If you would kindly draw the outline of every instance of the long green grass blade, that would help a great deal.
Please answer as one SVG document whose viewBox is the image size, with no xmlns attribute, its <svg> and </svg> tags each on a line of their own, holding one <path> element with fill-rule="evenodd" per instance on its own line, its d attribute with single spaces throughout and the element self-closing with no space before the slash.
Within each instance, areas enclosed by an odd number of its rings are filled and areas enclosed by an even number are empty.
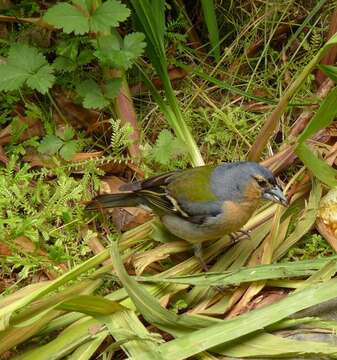
<svg viewBox="0 0 337 360">
<path fill-rule="evenodd" d="M 204 163 L 199 150 L 189 129 L 186 124 L 171 84 L 168 72 L 168 66 L 166 58 L 164 43 L 164 36 L 165 2 L 162 0 L 144 0 L 140 1 L 136 0 L 131 0 L 130 2 L 134 10 L 136 22 L 141 31 L 145 34 L 147 44 L 146 51 L 157 73 L 162 81 L 166 97 L 166 103 L 169 110 L 164 113 L 170 125 L 180 140 L 185 144 L 191 159 L 193 166 L 203 165 Z M 162 110 L 163 107 L 160 100 L 159 104 Z M 158 95 L 156 95 L 156 101 L 158 101 Z M 170 116 L 167 115 L 170 110 Z M 153 86 L 151 90 L 153 93 Z"/>
<path fill-rule="evenodd" d="M 222 273 L 213 273 L 190 275 L 172 277 L 150 276 L 140 276 L 136 277 L 136 280 L 141 281 L 158 283 L 162 282 L 184 284 L 188 284 L 198 286 L 217 286 L 236 285 L 248 282 L 273 279 L 280 279 L 296 277 L 307 277 L 314 274 L 333 259 L 337 259 L 337 256 L 327 258 L 323 259 L 274 264 L 260 265 L 253 267 L 239 269 L 235 271 L 226 271 Z"/>
<path fill-rule="evenodd" d="M 237 344 L 230 346 L 220 346 L 213 350 L 227 356 L 240 357 L 261 357 L 265 358 L 284 357 L 289 357 L 310 355 L 323 356 L 331 356 L 335 358 L 337 354 L 337 346 L 329 343 L 309 341 L 304 341 L 284 338 L 266 333 L 262 333 L 256 335 L 245 337 Z"/>
<path fill-rule="evenodd" d="M 314 116 L 308 124 L 298 139 L 299 144 L 303 143 L 305 140 L 309 138 L 321 129 L 328 127 L 334 120 L 337 114 L 337 87 L 335 87 L 328 95 L 324 100 L 318 110 Z"/>
<path fill-rule="evenodd" d="M 317 157 L 312 151 L 305 143 L 300 143 L 302 144 L 298 145 L 295 151 L 305 166 L 321 181 L 331 187 L 337 186 L 337 170 L 336 170 L 330 166 L 325 162 Z"/>
<path fill-rule="evenodd" d="M 216 15 L 215 9 L 215 5 L 213 0 L 201 0 L 202 7 L 205 21 L 207 26 L 209 37 L 211 45 L 212 48 L 210 53 L 214 56 L 215 59 L 218 63 L 220 60 L 220 47 L 219 32 Z"/>
<path fill-rule="evenodd" d="M 299 311 L 309 307 L 334 298 L 337 296 L 337 278 L 327 282 L 290 295 L 286 298 L 278 302 L 260 309 L 255 310 L 227 321 L 222 322 L 204 329 L 198 330 L 179 338 L 166 343 L 160 346 L 160 352 L 168 359 L 182 360 L 206 350 L 211 349 L 217 346 L 226 344 L 241 337 L 262 329 L 287 317 Z M 142 357 L 137 358 L 142 360 Z"/>
</svg>

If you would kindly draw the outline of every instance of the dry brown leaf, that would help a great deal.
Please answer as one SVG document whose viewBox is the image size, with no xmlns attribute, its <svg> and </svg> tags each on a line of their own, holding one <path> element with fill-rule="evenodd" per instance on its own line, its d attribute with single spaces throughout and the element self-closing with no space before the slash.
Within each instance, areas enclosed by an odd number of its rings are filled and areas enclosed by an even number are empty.
<svg viewBox="0 0 337 360">
<path fill-rule="evenodd" d="M 17 124 L 19 126 L 23 126 L 27 127 L 22 133 L 19 139 L 16 139 L 17 142 L 21 142 L 35 136 L 42 136 L 44 133 L 43 125 L 39 120 L 35 120 L 28 117 L 25 117 L 18 113 L 17 112 L 18 117 Z M 0 131 L 0 145 L 4 145 L 9 144 L 12 140 L 12 124 L 10 124 Z"/>
</svg>

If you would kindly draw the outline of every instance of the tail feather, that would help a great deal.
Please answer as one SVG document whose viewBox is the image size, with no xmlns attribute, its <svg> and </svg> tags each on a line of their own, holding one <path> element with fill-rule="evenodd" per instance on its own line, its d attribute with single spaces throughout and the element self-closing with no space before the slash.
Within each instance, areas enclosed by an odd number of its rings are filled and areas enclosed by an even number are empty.
<svg viewBox="0 0 337 360">
<path fill-rule="evenodd" d="M 131 193 L 119 193 L 117 194 L 110 194 L 100 195 L 95 198 L 86 206 L 86 210 L 93 210 L 102 208 L 129 207 L 135 207 L 143 203 L 137 194 Z"/>
</svg>

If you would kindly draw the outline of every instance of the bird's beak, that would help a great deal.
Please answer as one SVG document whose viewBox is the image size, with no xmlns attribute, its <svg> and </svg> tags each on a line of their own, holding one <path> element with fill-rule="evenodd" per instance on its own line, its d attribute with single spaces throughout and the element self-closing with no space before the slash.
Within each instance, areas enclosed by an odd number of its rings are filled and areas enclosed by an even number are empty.
<svg viewBox="0 0 337 360">
<path fill-rule="evenodd" d="M 278 203 L 284 206 L 288 206 L 288 200 L 281 190 L 278 186 L 275 186 L 275 187 L 268 189 L 265 190 L 262 196 L 266 199 L 267 199 L 273 202 Z"/>
</svg>

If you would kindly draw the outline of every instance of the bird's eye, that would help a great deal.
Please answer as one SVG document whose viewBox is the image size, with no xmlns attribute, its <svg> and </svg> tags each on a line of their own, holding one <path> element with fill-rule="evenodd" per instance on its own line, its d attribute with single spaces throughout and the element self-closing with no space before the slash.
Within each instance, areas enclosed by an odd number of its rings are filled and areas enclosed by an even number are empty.
<svg viewBox="0 0 337 360">
<path fill-rule="evenodd" d="M 266 187 L 268 184 L 266 180 L 262 178 L 256 178 L 256 180 L 259 186 L 262 187 Z"/>
</svg>

